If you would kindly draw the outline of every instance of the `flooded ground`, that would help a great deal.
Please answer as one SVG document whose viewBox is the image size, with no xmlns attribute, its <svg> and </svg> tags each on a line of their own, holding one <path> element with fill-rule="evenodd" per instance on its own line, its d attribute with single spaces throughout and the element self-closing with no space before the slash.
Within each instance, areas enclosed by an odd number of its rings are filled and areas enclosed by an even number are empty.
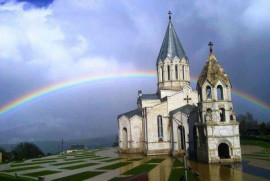
<svg viewBox="0 0 270 181">
<path fill-rule="evenodd" d="M 270 180 L 270 161 L 259 160 L 255 159 L 244 158 L 241 163 L 223 165 L 217 164 L 210 164 L 198 162 L 194 160 L 189 160 L 188 164 L 191 168 L 192 171 L 199 173 L 198 178 L 202 181 L 230 181 L 234 180 L 241 181 L 263 181 Z M 171 157 L 160 157 L 162 158 L 166 158 L 166 160 L 159 164 L 152 170 L 148 174 L 150 181 L 163 181 L 168 180 L 172 168 L 173 160 Z M 263 151 L 262 147 L 245 145 L 242 148 L 242 153 L 247 154 L 257 152 L 261 152 Z M 124 154 L 118 156 L 125 158 L 143 157 L 139 164 L 142 164 L 154 157 L 144 157 L 141 155 L 125 154 Z M 123 173 L 131 168 L 126 167 L 122 167 L 120 173 Z"/>
<path fill-rule="evenodd" d="M 0 172 L 14 176 L 15 172 L 20 176 L 25 176 L 32 178 L 36 177 L 26 175 L 30 173 L 39 172 L 49 170 L 56 171 L 59 173 L 55 173 L 44 175 L 44 180 L 49 181 L 60 178 L 67 177 L 85 172 L 103 172 L 98 175 L 79 180 L 90 181 L 105 181 L 114 178 L 131 176 L 129 171 L 138 166 L 142 165 L 146 165 L 151 168 L 148 174 L 149 181 L 167 181 L 170 176 L 174 160 L 174 158 L 167 156 L 149 156 L 147 157 L 140 154 L 118 154 L 115 148 L 107 148 L 109 149 L 89 150 L 73 153 L 66 155 L 56 155 L 44 158 L 51 161 L 52 159 L 53 163 L 39 161 L 31 160 L 27 160 L 16 166 L 16 163 L 0 164 Z M 242 153 L 244 154 L 243 161 L 239 163 L 222 165 L 218 164 L 210 164 L 199 162 L 195 160 L 188 160 L 188 165 L 192 172 L 198 173 L 198 179 L 202 181 L 263 181 L 270 180 L 270 154 L 266 153 L 265 150 L 257 146 L 242 146 Z M 104 167 L 117 164 L 121 164 L 121 161 L 123 166 L 109 169 L 104 169 Z M 27 168 L 33 164 L 39 167 L 34 170 Z M 77 165 L 86 164 L 90 163 L 96 163 L 93 165 L 87 165 L 79 168 Z M 64 168 L 65 165 L 75 167 L 77 167 L 70 170 Z M 152 160 L 160 160 L 154 162 Z M 116 159 L 120 157 L 122 159 Z M 75 160 L 77 162 L 71 162 Z"/>
</svg>

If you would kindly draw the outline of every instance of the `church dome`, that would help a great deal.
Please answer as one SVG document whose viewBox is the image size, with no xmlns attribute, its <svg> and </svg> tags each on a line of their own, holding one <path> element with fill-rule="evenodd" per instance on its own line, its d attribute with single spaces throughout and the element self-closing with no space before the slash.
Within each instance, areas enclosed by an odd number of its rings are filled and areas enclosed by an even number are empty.
<svg viewBox="0 0 270 181">
<path fill-rule="evenodd" d="M 176 55 L 180 60 L 184 57 L 187 61 L 188 59 L 182 46 L 175 30 L 171 21 L 170 19 L 164 39 L 157 59 L 157 65 L 160 60 L 163 61 L 168 57 L 168 58 L 173 59 Z"/>
</svg>

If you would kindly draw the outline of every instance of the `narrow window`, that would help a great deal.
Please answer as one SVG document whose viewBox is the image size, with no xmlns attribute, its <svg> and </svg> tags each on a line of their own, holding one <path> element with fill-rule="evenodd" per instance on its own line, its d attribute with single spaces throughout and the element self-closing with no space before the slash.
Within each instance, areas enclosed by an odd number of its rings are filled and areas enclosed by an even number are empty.
<svg viewBox="0 0 270 181">
<path fill-rule="evenodd" d="M 159 141 L 163 141 L 163 132 L 162 117 L 160 116 L 158 116 L 157 125 L 158 123 L 158 137 Z"/>
<path fill-rule="evenodd" d="M 220 114 L 220 122 L 225 122 L 226 118 L 225 120 L 225 109 L 224 108 L 220 108 L 219 112 Z"/>
<path fill-rule="evenodd" d="M 176 80 L 178 80 L 178 65 L 175 65 L 175 72 Z"/>
<path fill-rule="evenodd" d="M 167 66 L 168 76 L 168 80 L 170 80 L 170 66 Z"/>
<path fill-rule="evenodd" d="M 223 94 L 223 89 L 221 85 L 220 84 L 217 88 L 218 101 L 219 100 L 223 100 L 224 99 Z"/>
<path fill-rule="evenodd" d="M 182 69 L 182 75 L 183 73 L 182 77 L 183 75 L 183 80 L 185 80 L 185 69 L 183 64 Z"/>
<path fill-rule="evenodd" d="M 163 67 L 161 67 L 161 79 L 162 83 L 164 79 L 163 76 Z"/>
<path fill-rule="evenodd" d="M 212 110 L 208 108 L 206 111 L 205 120 L 207 122 L 213 121 L 212 120 Z"/>
<path fill-rule="evenodd" d="M 179 135 L 181 139 L 180 149 L 185 149 L 185 130 L 183 126 L 179 126 L 178 130 L 179 128 L 179 134 L 181 135 Z"/>
<path fill-rule="evenodd" d="M 206 93 L 207 99 L 212 99 L 211 87 L 209 86 L 207 86 L 206 89 Z"/>
</svg>

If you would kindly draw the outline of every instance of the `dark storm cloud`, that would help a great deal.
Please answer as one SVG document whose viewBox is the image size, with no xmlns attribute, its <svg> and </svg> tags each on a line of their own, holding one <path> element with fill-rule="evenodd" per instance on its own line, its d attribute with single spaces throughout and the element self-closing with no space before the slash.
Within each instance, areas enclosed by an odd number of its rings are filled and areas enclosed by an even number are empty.
<svg viewBox="0 0 270 181">
<path fill-rule="evenodd" d="M 0 41 L 0 87 L 1 91 L 0 102 L 2 106 L 14 99 L 45 86 L 68 79 L 82 76 L 136 70 L 155 70 L 155 63 L 168 23 L 168 10 L 173 12 L 172 21 L 177 33 L 190 61 L 190 70 L 192 76 L 199 76 L 209 54 L 208 41 L 214 42 L 214 53 L 226 72 L 230 77 L 233 87 L 253 95 L 266 102 L 270 103 L 269 89 L 270 85 L 268 68 L 270 55 L 269 50 L 270 36 L 268 32 L 270 26 L 269 1 L 263 1 L 160 1 L 125 1 L 60 0 L 56 1 L 26 1 L 34 6 L 29 9 L 25 9 L 21 2 L 9 1 L 0 7 L 1 18 L 0 32 L 3 36 Z M 61 91 L 33 102 L 1 118 L 0 142 L 12 142 L 24 139 L 58 139 L 63 137 L 72 138 L 82 138 L 117 132 L 117 114 L 136 108 L 136 97 L 138 88 L 147 93 L 152 93 L 156 91 L 156 79 L 132 79 L 95 83 Z M 238 114 L 251 110 L 257 119 L 264 121 L 269 121 L 269 112 L 233 96 L 234 105 Z"/>
</svg>

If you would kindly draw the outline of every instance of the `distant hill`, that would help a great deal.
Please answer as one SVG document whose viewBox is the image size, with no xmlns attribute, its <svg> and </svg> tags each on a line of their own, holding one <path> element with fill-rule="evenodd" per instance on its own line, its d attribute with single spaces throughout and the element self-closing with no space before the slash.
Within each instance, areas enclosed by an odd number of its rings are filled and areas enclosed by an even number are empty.
<svg viewBox="0 0 270 181">
<path fill-rule="evenodd" d="M 111 146 L 114 142 L 117 135 L 108 135 L 108 136 L 93 138 L 84 139 L 70 140 L 64 140 L 64 150 L 66 150 L 70 148 L 72 144 L 83 144 L 88 148 L 94 148 Z M 61 140 L 57 141 L 53 140 L 50 140 L 46 141 L 37 141 L 31 142 L 37 145 L 45 154 L 50 153 L 57 153 L 61 151 Z M 2 147 L 7 151 L 11 151 L 14 146 L 15 148 L 16 144 L 2 144 L 0 147 Z"/>
</svg>

